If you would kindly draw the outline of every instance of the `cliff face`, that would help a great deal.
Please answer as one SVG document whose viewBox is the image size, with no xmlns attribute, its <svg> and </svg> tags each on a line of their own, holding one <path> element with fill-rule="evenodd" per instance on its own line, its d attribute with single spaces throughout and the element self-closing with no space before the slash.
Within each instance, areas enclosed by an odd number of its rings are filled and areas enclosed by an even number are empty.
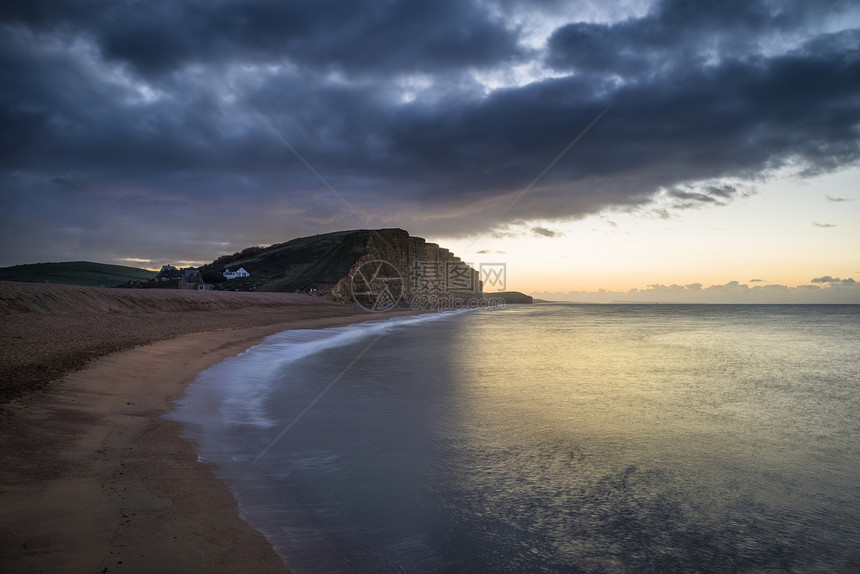
<svg viewBox="0 0 860 574">
<path fill-rule="evenodd" d="M 353 264 L 348 272 L 327 293 L 332 299 L 343 302 L 356 302 L 364 306 L 386 306 L 394 302 L 427 305 L 432 305 L 443 299 L 468 299 L 481 296 L 481 284 L 478 272 L 456 257 L 448 250 L 418 237 L 411 237 L 406 231 L 399 229 L 382 229 L 363 232 L 362 238 L 366 251 Z"/>
<path fill-rule="evenodd" d="M 204 267 L 204 271 L 215 272 L 242 267 L 261 283 L 258 289 L 268 291 L 310 291 L 335 301 L 377 307 L 411 303 L 417 300 L 430 303 L 443 297 L 448 298 L 468 299 L 480 296 L 482 290 L 479 274 L 446 249 L 417 237 L 412 237 L 402 229 L 345 231 L 302 238 L 264 248 L 251 248 L 231 256 L 225 256 Z"/>
</svg>

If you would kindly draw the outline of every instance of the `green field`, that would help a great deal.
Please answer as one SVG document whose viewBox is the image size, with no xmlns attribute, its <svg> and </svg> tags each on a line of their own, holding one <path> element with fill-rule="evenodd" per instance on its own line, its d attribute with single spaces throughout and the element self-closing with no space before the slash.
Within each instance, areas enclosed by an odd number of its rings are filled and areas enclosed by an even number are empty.
<svg viewBox="0 0 860 574">
<path fill-rule="evenodd" d="M 74 262 L 48 263 L 31 264 L 0 268 L 0 281 L 10 281 L 44 283 L 46 281 L 51 283 L 86 286 L 103 286 L 112 287 L 124 284 L 131 280 L 145 281 L 154 277 L 156 272 L 138 268 L 81 261 Z"/>
</svg>

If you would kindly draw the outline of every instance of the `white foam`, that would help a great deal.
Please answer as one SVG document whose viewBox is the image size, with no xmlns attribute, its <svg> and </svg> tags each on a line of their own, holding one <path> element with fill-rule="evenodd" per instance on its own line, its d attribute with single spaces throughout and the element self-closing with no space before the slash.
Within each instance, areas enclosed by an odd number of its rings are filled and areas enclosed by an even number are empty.
<svg viewBox="0 0 860 574">
<path fill-rule="evenodd" d="M 466 309 L 364 322 L 342 327 L 318 330 L 310 329 L 284 331 L 267 337 L 263 342 L 200 373 L 188 388 L 180 406 L 167 416 L 172 419 L 200 425 L 204 433 L 209 425 L 238 426 L 245 425 L 267 428 L 278 424 L 266 416 L 264 407 L 266 399 L 284 380 L 277 374 L 294 362 L 324 350 L 353 344 L 373 336 L 386 334 L 398 328 L 410 327 L 454 316 L 472 309 Z"/>
</svg>

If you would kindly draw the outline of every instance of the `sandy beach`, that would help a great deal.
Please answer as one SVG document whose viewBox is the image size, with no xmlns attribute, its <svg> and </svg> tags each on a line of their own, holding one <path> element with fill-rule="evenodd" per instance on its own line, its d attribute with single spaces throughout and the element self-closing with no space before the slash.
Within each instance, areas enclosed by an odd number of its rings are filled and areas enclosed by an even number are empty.
<svg viewBox="0 0 860 574">
<path fill-rule="evenodd" d="M 290 328 L 323 328 L 411 313 L 407 310 L 374 314 L 304 295 L 268 293 L 229 293 L 162 291 L 132 291 L 64 286 L 0 283 L 0 398 L 0 572 L 288 572 L 265 538 L 239 518 L 238 505 L 227 487 L 215 477 L 208 465 L 198 462 L 194 447 L 181 437 L 181 424 L 161 418 L 181 397 L 197 373 L 262 341 L 266 336 Z"/>
</svg>

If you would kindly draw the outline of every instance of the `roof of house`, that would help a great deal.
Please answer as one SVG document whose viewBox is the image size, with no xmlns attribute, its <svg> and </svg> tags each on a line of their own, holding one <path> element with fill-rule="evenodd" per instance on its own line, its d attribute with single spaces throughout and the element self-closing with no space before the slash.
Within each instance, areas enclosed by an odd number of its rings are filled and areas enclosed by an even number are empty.
<svg viewBox="0 0 860 574">
<path fill-rule="evenodd" d="M 169 279 L 175 279 L 179 278 L 183 276 L 183 272 L 170 265 L 164 265 L 154 279 L 162 279 L 160 280 Z"/>
</svg>

